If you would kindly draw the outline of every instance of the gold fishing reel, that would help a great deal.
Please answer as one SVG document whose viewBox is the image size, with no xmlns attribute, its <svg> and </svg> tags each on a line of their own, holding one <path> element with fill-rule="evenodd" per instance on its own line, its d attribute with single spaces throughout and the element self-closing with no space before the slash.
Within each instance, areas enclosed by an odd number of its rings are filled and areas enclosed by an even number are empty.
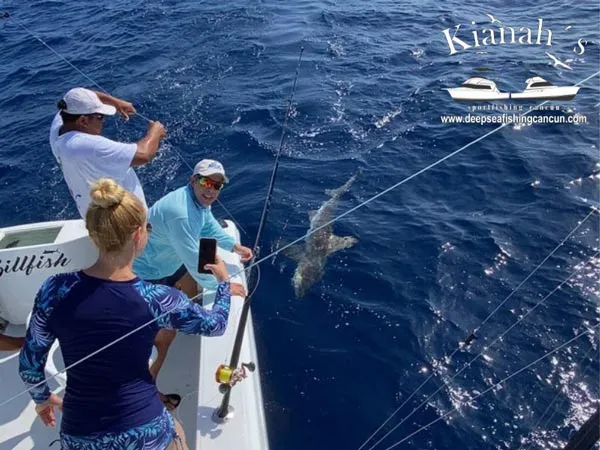
<svg viewBox="0 0 600 450">
<path fill-rule="evenodd" d="M 220 393 L 225 393 L 232 387 L 239 382 L 243 381 L 248 376 L 248 372 L 253 372 L 257 369 L 255 363 L 250 362 L 248 363 L 242 363 L 240 368 L 232 368 L 224 364 L 219 365 L 216 371 L 215 376 L 216 382 L 220 384 L 219 389 Z"/>
</svg>

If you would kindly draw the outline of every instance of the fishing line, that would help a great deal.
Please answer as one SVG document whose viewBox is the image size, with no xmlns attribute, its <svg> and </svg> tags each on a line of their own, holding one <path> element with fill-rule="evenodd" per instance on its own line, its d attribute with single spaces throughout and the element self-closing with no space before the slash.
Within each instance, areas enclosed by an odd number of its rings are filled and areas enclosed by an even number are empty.
<svg viewBox="0 0 600 450">
<path fill-rule="evenodd" d="M 280 158 L 282 153 L 289 118 L 291 114 L 304 48 L 305 47 L 301 47 L 297 62 L 296 69 L 286 111 L 284 122 L 282 127 L 278 150 L 276 155 L 266 196 L 253 249 L 253 255 L 248 268 L 253 267 L 253 263 L 260 253 L 260 245 L 263 231 L 266 224 L 267 218 L 271 203 L 278 171 Z M 238 365 L 248 317 L 253 296 L 249 295 L 245 300 L 243 304 L 234 342 L 229 365 L 229 369 L 236 369 Z M 233 384 L 220 384 L 225 390 L 221 404 L 217 412 L 218 417 L 225 418 L 229 412 L 229 401 Z M 249 271 L 248 284 L 253 286 L 253 272 Z"/>
<path fill-rule="evenodd" d="M 0 403 L 0 408 L 22 395 L 27 393 L 36 388 L 44 384 L 99 353 L 132 335 L 138 331 L 171 313 L 176 308 L 172 308 L 124 335 L 110 342 L 104 346 L 77 361 L 52 375 L 5 400 Z M 557 290 L 580 269 L 573 273 L 533 308 L 507 330 L 503 335 L 507 333 L 521 321 L 525 319 L 534 309 Z M 461 372 L 477 358 L 485 352 L 482 352 L 462 368 Z M 193 300 L 199 297 L 201 293 L 189 299 Z M 501 335 L 490 346 L 490 347 L 502 337 Z M 460 372 L 459 372 L 452 377 L 450 381 L 456 377 Z M 437 394 L 441 388 L 432 395 Z M 595 256 L 600 255 L 599 251 Z M 237 272 L 241 273 L 242 271 Z"/>
<path fill-rule="evenodd" d="M 419 175 L 435 167 L 459 153 L 470 147 L 474 144 L 504 128 L 509 123 L 505 123 L 463 146 L 457 150 L 449 154 L 398 182 L 357 205 L 322 225 L 314 229 L 309 231 L 299 238 L 291 242 L 235 273 L 229 276 L 230 279 L 238 274 L 249 270 L 267 260 L 324 228 L 331 225 L 346 216 L 368 204 Z M 85 357 L 66 368 L 38 383 L 0 403 L 1 407 L 13 400 L 52 379 L 82 362 L 117 343 L 146 326 L 151 324 L 173 311 L 169 310 L 120 338 L 116 339 L 100 349 Z M 600 71 L 596 72 L 576 84 L 577 85 L 581 84 L 598 75 Z M 534 110 L 529 110 L 519 115 L 522 116 L 529 114 Z M 191 300 L 198 298 L 195 295 Z M 549 101 L 539 104 L 541 106 Z"/>
<path fill-rule="evenodd" d="M 578 339 L 583 336 L 586 335 L 599 328 L 600 324 L 597 324 L 591 328 L 577 335 L 541 357 L 518 370 L 482 392 L 476 395 L 466 402 L 462 402 L 459 406 L 454 407 L 439 417 L 387 448 L 384 450 L 390 450 L 403 443 L 417 434 L 443 419 L 453 413 L 461 406 L 468 405 L 484 395 L 500 386 L 504 383 L 541 361 L 554 354 Z"/>
<path fill-rule="evenodd" d="M 41 43 L 53 53 L 84 77 L 100 90 L 110 95 L 108 91 L 101 86 L 91 78 L 55 50 L 37 35 L 7 12 L 5 12 L 0 18 L 9 19 L 12 21 Z M 234 216 L 227 209 L 221 201 L 217 198 L 217 203 L 222 207 L 226 214 L 228 214 L 239 229 L 246 235 L 248 234 L 243 227 L 236 220 Z M 193 172 L 194 168 L 190 165 L 180 152 L 177 150 L 175 146 L 170 147 L 182 162 Z M 140 117 L 148 123 L 153 121 L 141 113 L 137 111 L 134 115 Z"/>
<path fill-rule="evenodd" d="M 501 125 L 480 137 L 466 144 L 457 150 L 447 155 L 389 187 L 362 202 L 324 224 L 307 231 L 304 235 L 294 240 L 263 258 L 246 267 L 246 270 L 267 260 L 308 237 L 326 227 L 331 225 L 350 214 L 384 195 L 425 172 L 426 172 L 465 150 L 474 144 L 497 132 L 508 125 L 507 123 Z M 600 74 L 600 70 L 591 75 L 574 85 L 579 85 Z M 519 116 L 525 116 L 535 110 L 528 110 Z M 545 101 L 538 106 L 542 106 L 549 101 Z"/>
<path fill-rule="evenodd" d="M 560 388 L 553 399 L 544 411 L 535 425 L 531 429 L 530 433 L 534 431 L 538 428 L 546 414 L 554 404 L 562 392 Z M 581 360 L 577 366 L 578 367 L 582 367 L 589 354 L 594 350 L 593 344 Z M 551 415 L 549 416 L 544 425 L 541 429 L 545 429 L 547 427 L 559 408 L 555 408 Z M 590 362 L 582 373 L 581 377 L 583 378 L 591 367 L 592 367 L 592 363 Z M 523 450 L 529 450 L 534 443 L 532 438 L 529 444 Z M 566 399 L 563 399 L 560 403 L 559 407 L 563 404 Z"/>
<path fill-rule="evenodd" d="M 595 210 L 593 208 L 582 221 L 579 221 L 575 228 L 570 231 L 567 235 L 519 284 L 516 288 L 511 291 L 504 299 L 481 323 L 468 337 L 475 336 L 477 331 L 511 298 L 545 263 L 559 248 L 563 246 L 566 241 L 594 214 Z M 357 450 L 361 450 L 413 397 L 435 376 L 435 371 L 433 371 L 388 418 L 384 423 L 377 428 Z M 461 349 L 466 347 L 462 341 L 457 348 L 452 352 L 448 358 L 449 362 Z M 392 431 L 404 422 L 422 406 L 425 402 L 414 410 L 392 429 Z M 386 435 L 369 448 L 371 449 L 378 445 L 384 439 L 389 435 L 389 431 Z"/>
<path fill-rule="evenodd" d="M 77 361 L 54 374 L 20 392 L 17 394 L 0 403 L 0 408 L 13 400 L 26 393 L 28 393 L 32 390 L 43 385 L 49 381 L 55 378 L 82 363 L 94 356 L 107 349 L 153 323 L 158 320 L 166 316 L 175 310 L 175 308 L 171 308 L 171 309 L 163 313 L 122 336 L 114 340 L 97 350 L 89 354 Z M 203 291 L 195 296 L 190 298 L 190 302 L 197 299 L 203 294 Z M 239 272 L 229 277 L 230 278 L 243 271 L 239 271 Z"/>
<path fill-rule="evenodd" d="M 252 290 L 246 297 L 249 298 L 253 296 L 257 289 L 261 280 L 261 277 L 260 266 L 256 266 L 256 281 Z M 230 323 L 238 324 L 241 316 L 243 312 L 243 307 L 240 309 L 238 309 L 235 319 Z M 229 351 L 224 351 L 225 355 L 223 358 L 224 364 L 225 364 L 228 354 L 229 356 Z"/>
<path fill-rule="evenodd" d="M 485 353 L 521 322 L 527 318 L 532 313 L 551 296 L 579 272 L 585 268 L 587 264 L 584 264 L 574 271 L 556 287 L 538 302 L 520 318 L 505 330 L 502 334 L 497 337 L 478 354 L 468 362 L 445 383 L 442 379 L 443 384 L 432 394 L 430 395 L 423 401 L 409 414 L 405 417 L 373 445 L 369 449 L 369 450 L 373 449 L 386 438 L 403 423 L 426 404 L 441 391 L 451 382 L 468 368 Z M 591 258 L 595 258 L 600 255 L 600 251 L 599 251 Z"/>
<path fill-rule="evenodd" d="M 254 287 L 253 291 L 248 296 L 252 296 L 255 292 L 260 282 L 260 266 L 257 266 L 257 280 Z M 196 392 L 200 392 L 199 391 L 198 387 L 189 391 L 186 395 L 182 396 L 182 400 L 189 397 L 191 395 Z M 239 318 L 242 310 L 240 308 L 235 318 L 232 323 L 238 323 Z M 213 397 L 206 404 L 211 404 L 216 397 L 221 394 L 217 391 Z M 183 423 L 179 416 L 179 409 L 176 409 L 176 413 L 177 417 L 181 423 Z M 227 358 L 227 354 L 223 358 L 223 363 L 225 364 Z"/>
<path fill-rule="evenodd" d="M 305 239 L 323 228 L 331 225 L 337 221 L 385 194 L 402 185 L 421 174 L 440 164 L 469 147 L 473 144 L 492 134 L 506 126 L 505 124 L 491 131 L 431 164 L 398 182 L 361 203 L 324 224 L 309 231 L 299 238 L 274 251 L 270 254 L 247 266 L 243 269 L 229 276 L 229 279 L 244 271 L 248 271 L 253 267 L 260 264 L 295 244 Z M 169 314 L 173 310 L 169 310 L 146 324 L 118 339 L 93 353 L 94 355 L 105 349 L 119 342 L 126 337 L 144 327 Z M 27 393 L 31 390 L 44 384 L 45 380 L 0 403 L 1 407 L 23 394 Z M 46 379 L 50 380 L 67 370 L 88 359 L 89 355 L 75 362 L 69 367 Z M 580 84 L 600 74 L 600 70 L 594 74 L 581 81 Z M 530 110 L 522 114 L 525 115 L 532 111 Z M 196 295 L 192 300 L 198 297 Z"/>
</svg>

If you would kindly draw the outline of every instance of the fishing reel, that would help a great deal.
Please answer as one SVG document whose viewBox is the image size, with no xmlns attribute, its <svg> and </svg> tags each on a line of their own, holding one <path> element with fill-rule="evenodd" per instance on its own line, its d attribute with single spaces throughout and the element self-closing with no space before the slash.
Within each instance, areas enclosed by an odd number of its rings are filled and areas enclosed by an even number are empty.
<svg viewBox="0 0 600 450">
<path fill-rule="evenodd" d="M 232 368 L 224 364 L 219 365 L 216 371 L 215 376 L 216 382 L 219 383 L 219 392 L 224 394 L 232 387 L 239 382 L 243 381 L 248 376 L 248 372 L 253 372 L 257 369 L 255 363 L 251 362 L 247 363 L 242 363 L 240 368 Z"/>
</svg>

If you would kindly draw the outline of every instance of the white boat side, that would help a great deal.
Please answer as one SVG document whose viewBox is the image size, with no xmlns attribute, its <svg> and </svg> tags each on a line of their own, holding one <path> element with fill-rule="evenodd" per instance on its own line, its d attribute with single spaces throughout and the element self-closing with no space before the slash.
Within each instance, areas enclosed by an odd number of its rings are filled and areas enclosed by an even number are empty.
<svg viewBox="0 0 600 450">
<path fill-rule="evenodd" d="M 247 450 L 268 450 L 268 440 L 253 327 L 250 316 L 247 324 L 241 354 L 241 362 L 254 362 L 257 369 L 232 389 L 231 402 L 234 412 L 233 416 L 223 424 L 213 420 L 213 414 L 222 398 L 215 380 L 215 372 L 218 365 L 229 362 L 243 301 L 240 297 L 233 297 L 229 323 L 226 333 L 220 337 L 187 336 L 179 333 L 172 345 L 157 381 L 160 391 L 167 393 L 179 393 L 183 399 L 175 414 L 184 428 L 189 449 L 216 450 L 234 449 Z M 26 450 L 44 448 L 59 437 L 59 428 L 46 428 L 37 417 L 29 394 L 23 394 L 0 409 L 0 450 Z M 67 227 L 60 230 L 53 241 L 46 236 L 46 244 L 34 244 L 40 249 L 55 245 L 79 240 L 79 249 L 89 248 L 81 236 L 81 220 L 61 222 L 51 222 L 0 229 L 0 233 L 11 231 L 7 235 L 29 230 L 37 232 L 46 228 Z M 2 386 L 0 397 L 1 402 L 25 389 L 18 374 L 18 353 L 0 352 L 0 382 Z M 238 273 L 233 279 L 246 287 L 246 279 L 238 256 L 232 253 L 219 250 L 231 274 Z M 48 358 L 47 375 L 51 376 L 64 368 L 59 346 L 55 343 Z M 61 396 L 66 382 L 66 375 L 62 374 L 49 383 L 51 389 Z M 25 325 L 9 325 L 5 331 L 7 335 L 24 336 Z M 239 233 L 233 222 L 228 221 L 225 230 L 239 241 Z M 209 294 L 204 300 L 205 306 L 210 306 L 213 299 Z M 21 275 L 28 283 L 33 284 L 29 276 Z M 76 253 L 73 246 L 70 251 L 77 257 Z M 53 274 L 44 272 L 44 278 Z M 59 271 L 76 270 L 82 267 Z M 23 252 L 30 247 L 22 247 Z"/>
<path fill-rule="evenodd" d="M 526 80 L 526 86 L 525 90 L 519 93 L 515 93 L 511 94 L 511 99 L 518 100 L 571 100 L 576 96 L 580 88 L 577 86 L 555 86 L 541 77 L 536 76 Z"/>
<path fill-rule="evenodd" d="M 453 100 L 458 101 L 484 101 L 507 100 L 510 98 L 510 94 L 500 92 L 497 87 L 495 82 L 481 77 L 475 77 L 466 80 L 460 87 L 446 89 L 450 94 Z"/>
<path fill-rule="evenodd" d="M 0 229 L 0 317 L 16 325 L 24 324 L 32 308 L 35 295 L 44 280 L 53 274 L 78 270 L 92 264 L 97 258 L 98 252 L 88 237 L 88 233 L 82 220 L 65 220 L 8 227 Z"/>
<path fill-rule="evenodd" d="M 219 365 L 229 363 L 243 304 L 242 297 L 233 297 L 231 305 L 229 325 L 224 336 L 206 338 L 179 334 L 173 343 L 164 366 L 159 376 L 158 385 L 162 392 L 177 392 L 184 398 L 176 412 L 184 428 L 189 447 L 199 450 L 222 450 L 226 449 L 247 450 L 265 450 L 269 448 L 254 332 L 251 315 L 249 315 L 240 356 L 240 362 L 254 362 L 257 368 L 241 383 L 233 387 L 230 404 L 233 410 L 232 417 L 224 423 L 218 423 L 213 416 L 222 401 L 214 375 Z M 232 280 L 247 286 L 245 273 L 237 255 L 219 249 L 219 253 L 226 263 L 230 274 L 236 274 Z M 239 241 L 239 232 L 232 222 L 226 221 L 228 226 L 224 229 Z M 213 297 L 204 298 L 204 306 L 209 307 L 212 303 Z M 182 380 L 182 376 L 186 376 L 186 381 Z"/>
</svg>

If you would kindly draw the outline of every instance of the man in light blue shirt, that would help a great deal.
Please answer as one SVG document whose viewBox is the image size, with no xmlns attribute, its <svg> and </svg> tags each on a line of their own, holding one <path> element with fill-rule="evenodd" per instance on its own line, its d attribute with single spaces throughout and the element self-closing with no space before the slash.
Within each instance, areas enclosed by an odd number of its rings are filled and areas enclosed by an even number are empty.
<svg viewBox="0 0 600 450">
<path fill-rule="evenodd" d="M 135 260 L 133 268 L 136 275 L 147 281 L 174 287 L 182 291 L 190 298 L 196 296 L 198 283 L 205 289 L 217 290 L 217 281 L 213 275 L 201 274 L 197 270 L 200 238 L 215 238 L 219 247 L 239 254 L 242 262 L 250 260 L 253 256 L 252 250 L 237 243 L 222 228 L 211 212 L 211 205 L 217 198 L 224 184 L 229 181 L 221 163 L 208 159 L 200 161 L 195 167 L 189 184 L 169 193 L 156 202 L 148 211 L 148 229 L 152 231 L 148 236 L 148 242 L 142 254 Z M 149 369 L 155 380 L 166 358 L 168 350 L 177 333 L 173 330 L 162 329 L 157 335 L 154 344 L 157 349 L 157 357 Z M 176 408 L 181 399 L 178 395 L 160 395 L 168 409 Z M 230 283 L 231 296 L 246 296 L 243 285 L 237 283 Z"/>
<path fill-rule="evenodd" d="M 211 212 L 211 205 L 217 198 L 222 188 L 228 181 L 222 164 L 214 160 L 206 159 L 199 162 L 195 167 L 189 184 L 169 193 L 159 200 L 149 209 L 148 222 L 152 230 L 146 248 L 134 263 L 134 271 L 140 278 L 177 287 L 190 296 L 195 295 L 194 288 L 190 289 L 190 285 L 200 284 L 203 288 L 214 289 L 217 284 L 214 276 L 199 273 L 197 269 L 200 238 L 215 238 L 219 247 L 237 253 L 243 262 L 250 260 L 253 254 L 251 249 L 235 243 L 234 239 L 226 233 Z M 243 295 L 243 288 L 239 285 L 232 284 L 232 295 Z"/>
</svg>

